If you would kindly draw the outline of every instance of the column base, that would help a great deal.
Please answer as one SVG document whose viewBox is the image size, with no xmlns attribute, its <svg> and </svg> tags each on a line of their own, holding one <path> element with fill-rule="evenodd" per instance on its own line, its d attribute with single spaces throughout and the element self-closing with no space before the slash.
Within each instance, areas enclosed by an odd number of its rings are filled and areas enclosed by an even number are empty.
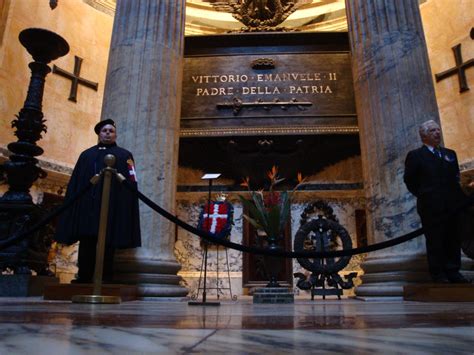
<svg viewBox="0 0 474 355">
<path fill-rule="evenodd" d="M 170 260 L 157 260 L 143 259 L 139 260 L 134 258 L 117 256 L 114 267 L 115 269 L 114 282 L 137 285 L 138 291 L 137 297 L 141 298 L 145 297 L 149 298 L 156 297 L 184 297 L 188 294 L 188 290 L 184 286 L 180 286 L 181 276 L 176 275 L 181 267 L 176 261 Z"/>
<path fill-rule="evenodd" d="M 361 276 L 362 284 L 354 289 L 357 297 L 403 297 L 403 286 L 431 282 L 427 264 L 426 255 L 422 254 L 414 254 L 412 255 L 395 256 L 385 255 L 368 257 L 361 265 L 365 273 Z M 474 261 L 463 256 L 462 261 L 462 268 L 461 272 L 468 278 L 474 278 L 474 271 Z"/>
</svg>

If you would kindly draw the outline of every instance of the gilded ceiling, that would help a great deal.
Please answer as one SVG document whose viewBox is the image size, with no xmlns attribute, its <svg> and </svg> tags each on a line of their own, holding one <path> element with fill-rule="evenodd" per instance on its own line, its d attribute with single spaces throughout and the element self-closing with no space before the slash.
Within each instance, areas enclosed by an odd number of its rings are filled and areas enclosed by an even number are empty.
<svg viewBox="0 0 474 355">
<path fill-rule="evenodd" d="M 288 6 L 293 6 L 291 13 L 279 26 L 289 30 L 308 31 L 347 31 L 347 26 L 344 0 L 266 0 L 257 1 L 241 0 L 186 0 L 186 35 L 194 35 L 217 34 L 240 30 L 245 26 L 236 19 L 230 11 L 230 7 L 236 4 L 243 3 L 254 3 L 271 9 L 276 3 Z M 84 2 L 105 13 L 113 16 L 116 0 L 83 0 Z"/>
</svg>

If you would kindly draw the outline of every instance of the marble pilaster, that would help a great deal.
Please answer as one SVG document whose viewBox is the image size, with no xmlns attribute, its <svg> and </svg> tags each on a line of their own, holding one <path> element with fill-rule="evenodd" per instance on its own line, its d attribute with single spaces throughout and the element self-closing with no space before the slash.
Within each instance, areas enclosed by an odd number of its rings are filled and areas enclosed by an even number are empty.
<svg viewBox="0 0 474 355">
<path fill-rule="evenodd" d="M 177 163 L 184 35 L 185 1 L 145 0 L 136 1 L 118 0 L 116 10 L 107 74 L 102 115 L 102 119 L 111 118 L 116 121 L 118 129 L 118 144 L 133 152 L 136 162 L 140 190 L 151 199 L 167 210 L 173 212 L 175 208 Z M 175 238 L 175 226 L 144 205 L 141 206 L 142 247 L 117 254 L 116 267 L 118 281 L 138 283 L 141 296 L 146 297 L 173 296 L 184 296 L 188 291 L 179 284 L 181 278 L 177 276 L 180 266 L 173 253 Z"/>
<path fill-rule="evenodd" d="M 439 117 L 421 20 L 418 0 L 404 0 L 395 2 L 355 0 L 346 0 L 346 6 L 352 54 L 352 66 L 360 133 L 363 173 L 367 204 L 368 241 L 372 244 L 400 236 L 419 227 L 419 220 L 416 210 L 414 197 L 408 192 L 403 182 L 404 160 L 407 152 L 419 146 L 418 125 L 429 119 L 439 122 Z M 428 280 L 425 252 L 424 238 L 418 238 L 410 242 L 370 254 L 362 266 L 365 272 L 362 285 L 357 288 L 356 293 L 361 296 L 401 296 L 403 283 Z"/>
</svg>

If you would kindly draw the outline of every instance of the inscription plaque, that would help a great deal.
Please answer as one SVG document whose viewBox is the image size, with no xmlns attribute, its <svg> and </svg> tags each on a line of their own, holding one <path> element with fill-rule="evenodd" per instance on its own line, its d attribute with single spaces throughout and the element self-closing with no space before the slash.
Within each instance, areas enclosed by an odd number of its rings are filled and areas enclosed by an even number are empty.
<svg viewBox="0 0 474 355">
<path fill-rule="evenodd" d="M 216 105 L 232 101 L 235 97 L 246 103 L 252 103 L 260 101 L 267 102 L 277 100 L 281 102 L 311 102 L 311 106 L 294 110 L 290 115 L 307 116 L 348 114 L 355 114 L 355 110 L 349 54 L 345 53 L 329 54 L 286 54 L 274 55 L 270 58 L 275 61 L 275 69 L 252 69 L 252 62 L 258 60 L 261 56 L 194 57 L 185 59 L 183 83 L 183 92 L 184 104 L 182 108 L 182 119 L 192 119 L 205 117 L 212 118 L 234 117 L 232 110 L 219 109 Z M 273 109 L 270 115 L 268 110 L 261 110 L 254 108 L 250 110 L 240 110 L 239 115 L 246 117 L 288 116 L 289 112 Z"/>
<path fill-rule="evenodd" d="M 219 36 L 215 38 L 209 36 L 209 40 L 214 40 L 216 48 L 207 47 L 197 39 L 193 39 L 196 50 L 184 57 L 181 121 L 181 137 L 200 136 L 282 134 L 356 134 L 358 130 L 350 60 L 350 53 L 346 50 L 335 50 L 327 43 L 333 36 L 312 35 L 310 36 L 298 34 L 290 37 L 279 35 L 286 44 L 277 46 L 270 44 L 276 39 L 267 35 L 232 37 Z M 311 47 L 301 48 L 303 43 L 313 43 Z M 344 41 L 339 38 L 339 46 L 343 47 Z M 227 48 L 224 39 L 231 42 Z M 317 43 L 325 43 L 323 47 Z M 258 42 L 261 46 L 255 46 Z"/>
</svg>

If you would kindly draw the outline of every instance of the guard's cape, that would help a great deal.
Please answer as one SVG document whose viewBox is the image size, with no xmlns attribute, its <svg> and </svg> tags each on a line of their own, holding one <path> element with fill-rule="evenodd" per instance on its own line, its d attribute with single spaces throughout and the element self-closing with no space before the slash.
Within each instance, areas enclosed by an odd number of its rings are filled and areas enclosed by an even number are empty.
<svg viewBox="0 0 474 355">
<path fill-rule="evenodd" d="M 108 246 L 121 249 L 141 246 L 138 199 L 135 195 L 120 184 L 113 175 L 112 179 L 106 242 Z M 99 184 L 95 185 L 70 208 L 60 218 L 55 236 L 55 241 L 66 244 L 71 244 L 84 239 L 97 236 L 98 232 L 103 178 Z M 86 185 L 94 175 L 99 173 L 105 167 L 104 160 L 105 155 L 111 154 L 116 157 L 115 169 L 125 177 L 132 185 L 137 183 L 133 157 L 130 152 L 113 144 L 108 146 L 99 144 L 82 152 L 74 168 L 67 190 L 65 199 L 66 201 L 72 197 Z"/>
</svg>

